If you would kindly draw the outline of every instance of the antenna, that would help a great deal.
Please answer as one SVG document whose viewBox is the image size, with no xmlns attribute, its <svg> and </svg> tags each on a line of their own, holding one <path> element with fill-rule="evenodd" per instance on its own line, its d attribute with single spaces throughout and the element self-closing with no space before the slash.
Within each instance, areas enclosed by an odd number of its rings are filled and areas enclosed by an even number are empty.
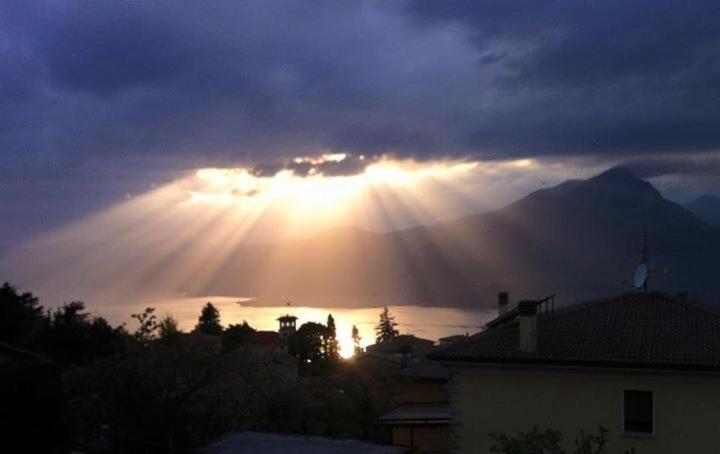
<svg viewBox="0 0 720 454">
<path fill-rule="evenodd" d="M 645 292 L 647 292 L 648 284 L 648 268 L 647 264 L 648 258 L 647 235 L 647 231 L 644 231 L 643 238 L 643 243 L 642 256 L 641 261 L 636 270 L 634 278 L 634 284 L 636 289 L 641 289 Z"/>
</svg>

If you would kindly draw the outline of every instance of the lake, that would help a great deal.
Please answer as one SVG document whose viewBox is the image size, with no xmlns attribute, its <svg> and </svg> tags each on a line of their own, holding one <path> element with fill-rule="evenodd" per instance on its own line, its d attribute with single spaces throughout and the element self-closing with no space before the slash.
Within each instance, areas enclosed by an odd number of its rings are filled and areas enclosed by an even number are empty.
<svg viewBox="0 0 720 454">
<path fill-rule="evenodd" d="M 317 322 L 325 324 L 328 314 L 332 314 L 336 322 L 338 339 L 342 356 L 347 357 L 352 355 L 353 347 L 351 337 L 352 325 L 356 325 L 362 338 L 361 344 L 365 346 L 374 343 L 374 328 L 377 323 L 381 308 L 373 307 L 365 308 L 258 306 L 242 304 L 250 300 L 245 298 L 212 296 L 214 297 L 186 298 L 160 300 L 134 305 L 122 305 L 105 307 L 97 313 L 106 317 L 113 323 L 126 322 L 129 330 L 134 331 L 136 322 L 130 318 L 131 314 L 141 312 L 146 306 L 155 307 L 159 318 L 169 313 L 177 320 L 182 330 L 189 331 L 195 326 L 202 307 L 209 300 L 219 309 L 223 325 L 246 321 L 254 328 L 260 330 L 277 330 L 278 326 L 276 319 L 281 315 L 290 314 L 298 317 L 298 327 L 305 322 Z M 389 306 L 390 312 L 394 316 L 401 334 L 411 333 L 419 337 L 436 340 L 441 337 L 452 335 L 478 332 L 485 323 L 496 316 L 496 309 L 465 309 L 434 307 L 404 306 Z"/>
</svg>

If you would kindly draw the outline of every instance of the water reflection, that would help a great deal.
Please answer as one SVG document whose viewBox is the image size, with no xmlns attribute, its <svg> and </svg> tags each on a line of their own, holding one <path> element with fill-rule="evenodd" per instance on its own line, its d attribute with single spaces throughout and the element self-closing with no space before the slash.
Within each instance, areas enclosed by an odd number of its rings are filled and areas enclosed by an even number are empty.
<svg viewBox="0 0 720 454">
<path fill-rule="evenodd" d="M 298 317 L 298 326 L 306 322 L 326 323 L 328 314 L 332 313 L 336 322 L 338 339 L 342 356 L 349 357 L 353 350 L 351 335 L 352 324 L 357 326 L 364 346 L 374 343 L 375 335 L 374 328 L 378 320 L 380 308 L 296 307 L 277 306 L 262 307 L 242 305 L 249 300 L 235 297 L 204 297 L 161 300 L 134 305 L 126 305 L 106 307 L 98 314 L 108 317 L 112 323 L 127 322 L 129 330 L 134 330 L 134 325 L 129 315 L 142 311 L 146 306 L 155 307 L 159 316 L 170 314 L 177 319 L 181 328 L 186 332 L 194 328 L 202 306 L 210 300 L 220 311 L 223 325 L 246 321 L 257 330 L 277 330 L 277 317 L 289 313 Z M 483 324 L 494 317 L 495 310 L 481 309 L 476 310 L 434 307 L 402 306 L 391 306 L 390 311 L 394 315 L 401 334 L 411 333 L 417 336 L 434 340 L 449 335 L 471 333 L 479 331 Z"/>
</svg>

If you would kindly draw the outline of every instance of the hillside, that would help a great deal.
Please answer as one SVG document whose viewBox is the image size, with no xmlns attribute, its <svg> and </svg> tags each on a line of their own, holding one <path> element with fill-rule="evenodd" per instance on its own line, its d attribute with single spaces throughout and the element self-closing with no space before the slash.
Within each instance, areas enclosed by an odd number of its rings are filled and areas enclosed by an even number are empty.
<svg viewBox="0 0 720 454">
<path fill-rule="evenodd" d="M 720 197 L 708 194 L 706 194 L 701 196 L 693 201 L 686 204 L 685 207 L 697 216 L 710 224 L 717 226 L 720 226 Z"/>
<path fill-rule="evenodd" d="M 712 259 L 719 251 L 719 232 L 682 207 L 665 199 L 652 185 L 617 167 L 585 181 L 569 181 L 555 187 L 537 191 L 503 209 L 460 219 L 452 222 L 383 234 L 368 233 L 357 229 L 337 229 L 304 241 L 288 243 L 241 253 L 226 272 L 208 291 L 228 293 L 243 288 L 261 297 L 260 302 L 291 297 L 300 304 L 368 305 L 390 303 L 474 307 L 493 304 L 496 291 L 509 290 L 515 299 L 557 294 L 564 302 L 606 295 L 627 290 L 640 256 L 643 233 L 647 230 L 651 264 L 650 287 L 655 290 L 684 291 L 703 299 L 718 300 L 720 285 L 714 276 Z M 257 267 L 248 268 L 247 263 L 259 264 L 266 272 L 258 273 Z"/>
<path fill-rule="evenodd" d="M 276 305 L 291 301 L 296 305 L 351 307 L 402 304 L 480 308 L 494 306 L 497 291 L 508 290 L 513 300 L 557 294 L 560 304 L 627 291 L 640 257 L 643 234 L 647 231 L 650 253 L 650 290 L 683 291 L 708 302 L 720 300 L 720 280 L 716 278 L 716 258 L 720 253 L 720 229 L 708 224 L 686 209 L 664 198 L 652 185 L 617 167 L 588 180 L 571 180 L 551 188 L 539 190 L 502 209 L 444 223 L 379 234 L 349 227 L 329 230 L 307 239 L 269 244 L 237 244 L 221 241 L 232 236 L 226 224 L 205 223 L 201 229 L 176 228 L 170 236 L 164 222 L 130 223 L 106 231 L 99 220 L 79 234 L 72 230 L 60 239 L 23 249 L 5 261 L 7 279 L 41 290 L 56 299 L 79 298 L 115 304 L 171 297 L 219 295 L 254 297 L 257 305 Z"/>
</svg>

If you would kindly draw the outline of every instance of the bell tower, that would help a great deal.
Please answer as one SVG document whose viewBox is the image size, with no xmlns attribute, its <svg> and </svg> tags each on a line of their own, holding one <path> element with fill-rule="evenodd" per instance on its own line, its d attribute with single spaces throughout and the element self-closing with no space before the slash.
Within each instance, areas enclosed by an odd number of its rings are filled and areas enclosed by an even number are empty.
<svg viewBox="0 0 720 454">
<path fill-rule="evenodd" d="M 278 318 L 277 320 L 279 323 L 279 328 L 278 333 L 280 337 L 286 340 L 296 331 L 296 323 L 297 317 L 288 314 Z"/>
</svg>

